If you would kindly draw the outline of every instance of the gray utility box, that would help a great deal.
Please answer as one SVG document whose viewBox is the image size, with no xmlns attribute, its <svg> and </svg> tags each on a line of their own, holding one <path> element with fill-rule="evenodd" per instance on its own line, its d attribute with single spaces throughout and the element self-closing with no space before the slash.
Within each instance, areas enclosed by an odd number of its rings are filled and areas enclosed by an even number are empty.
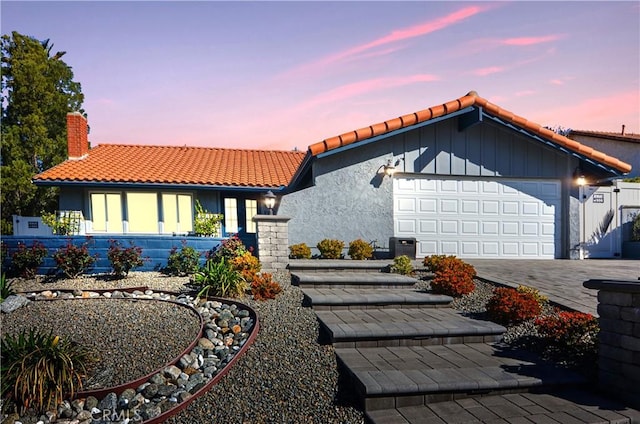
<svg viewBox="0 0 640 424">
<path fill-rule="evenodd" d="M 413 260 L 416 259 L 416 238 L 408 238 L 390 237 L 389 242 L 389 249 L 391 254 L 391 258 L 404 255 L 408 257 Z"/>
</svg>

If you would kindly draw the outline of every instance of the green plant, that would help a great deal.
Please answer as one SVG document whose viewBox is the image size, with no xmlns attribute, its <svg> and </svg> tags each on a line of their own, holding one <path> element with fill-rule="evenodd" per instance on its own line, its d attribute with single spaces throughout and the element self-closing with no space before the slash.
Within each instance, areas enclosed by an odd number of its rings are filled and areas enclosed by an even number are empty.
<svg viewBox="0 0 640 424">
<path fill-rule="evenodd" d="M 199 268 L 194 274 L 193 279 L 195 285 L 199 287 L 198 297 L 206 297 L 210 295 L 222 297 L 235 297 L 242 296 L 247 289 L 247 284 L 242 275 L 222 257 L 219 261 L 208 259 L 203 267 Z"/>
<path fill-rule="evenodd" d="M 311 259 L 311 251 L 309 247 L 304 243 L 300 243 L 289 246 L 290 253 L 288 258 L 295 259 Z"/>
<path fill-rule="evenodd" d="M 439 293 L 457 297 L 473 292 L 475 289 L 474 277 L 476 276 L 476 272 L 473 266 L 453 256 L 436 256 L 431 259 L 428 266 L 434 270 L 434 276 L 430 283 L 431 288 L 435 293 Z"/>
<path fill-rule="evenodd" d="M 88 350 L 72 342 L 49 333 L 41 333 L 37 330 L 31 329 L 28 333 L 24 331 L 17 336 L 7 335 L 2 339 L 2 396 L 13 400 L 23 411 L 28 408 L 33 408 L 40 413 L 55 407 L 62 401 L 64 396 L 73 397 L 76 390 L 82 388 L 82 377 L 86 374 L 86 370 L 92 359 Z"/>
<path fill-rule="evenodd" d="M 439 269 L 439 265 L 442 260 L 448 257 L 453 257 L 455 256 L 437 255 L 430 255 L 432 256 L 428 256 L 423 259 L 423 264 L 429 271 L 434 272 L 438 270 Z"/>
<path fill-rule="evenodd" d="M 69 235 L 78 234 L 80 231 L 80 225 L 82 217 L 81 213 L 78 211 L 59 211 L 59 213 L 53 212 L 49 213 L 42 211 L 41 216 L 43 223 L 50 227 L 55 235 Z"/>
<path fill-rule="evenodd" d="M 108 250 L 107 256 L 111 264 L 112 270 L 117 278 L 125 278 L 131 270 L 137 267 L 143 266 L 146 259 L 142 257 L 142 248 L 135 246 L 132 242 L 130 247 L 124 249 L 119 242 L 115 240 L 110 240 L 110 246 Z"/>
<path fill-rule="evenodd" d="M 230 260 L 236 257 L 244 255 L 247 252 L 251 252 L 252 250 L 250 247 L 248 250 L 240 239 L 237 234 L 222 241 L 220 245 L 213 253 L 209 253 L 207 259 L 211 258 L 215 261 L 220 261 L 221 259 Z"/>
<path fill-rule="evenodd" d="M 368 243 L 362 239 L 357 239 L 349 243 L 348 255 L 354 260 L 363 260 L 370 259 L 373 254 L 373 247 Z"/>
<path fill-rule="evenodd" d="M 13 233 L 13 225 L 12 221 L 8 219 L 2 218 L 0 221 L 0 233 L 3 235 L 12 235 Z"/>
<path fill-rule="evenodd" d="M 529 293 L 522 293 L 512 288 L 500 287 L 494 289 L 493 295 L 488 302 L 486 307 L 489 318 L 494 321 L 501 324 L 517 324 L 536 317 L 541 313 L 541 309 L 540 305 L 534 296 Z"/>
<path fill-rule="evenodd" d="M 74 245 L 71 240 L 68 240 L 66 246 L 57 250 L 53 255 L 57 270 L 61 272 L 68 278 L 75 278 L 89 270 L 93 265 L 97 259 L 98 255 L 91 256 L 88 250 L 88 241 L 79 246 Z"/>
<path fill-rule="evenodd" d="M 632 226 L 632 232 L 631 241 L 640 241 L 640 213 L 637 213 L 634 218 Z"/>
<path fill-rule="evenodd" d="M 317 247 L 320 252 L 321 258 L 328 259 L 341 259 L 344 246 L 344 242 L 339 240 L 333 239 L 324 239 L 318 243 Z"/>
<path fill-rule="evenodd" d="M 240 273 L 247 283 L 251 283 L 261 269 L 261 265 L 259 260 L 257 257 L 253 256 L 251 252 L 247 251 L 245 253 L 239 256 L 234 257 L 229 260 L 229 264 L 236 270 Z"/>
<path fill-rule="evenodd" d="M 212 213 L 204 209 L 198 199 L 196 200 L 195 205 L 194 231 L 198 235 L 212 237 L 221 237 L 221 223 L 224 217 L 222 214 L 218 214 Z"/>
<path fill-rule="evenodd" d="M 11 254 L 11 269 L 14 274 L 26 278 L 33 278 L 36 274 L 38 268 L 43 262 L 48 253 L 46 248 L 42 242 L 34 241 L 31 247 L 29 248 L 22 242 L 18 243 L 16 251 Z"/>
<path fill-rule="evenodd" d="M 413 266 L 410 258 L 406 255 L 402 255 L 394 258 L 393 260 L 393 264 L 390 269 L 392 273 L 396 273 L 402 275 L 411 275 L 413 272 Z"/>
<path fill-rule="evenodd" d="M 171 249 L 164 272 L 170 275 L 179 276 L 184 276 L 193 274 L 197 270 L 199 262 L 200 254 L 195 248 L 186 245 L 186 241 L 182 241 L 182 246 L 180 250 L 175 246 Z"/>
<path fill-rule="evenodd" d="M 255 277 L 251 284 L 251 290 L 253 297 L 257 300 L 261 300 L 274 299 L 279 292 L 283 291 L 280 285 L 272 279 L 272 274 L 268 273 L 263 273 L 255 276 Z"/>
<path fill-rule="evenodd" d="M 15 294 L 15 292 L 12 287 L 12 282 L 6 278 L 5 272 L 0 275 L 0 304 L 5 299 L 10 296 L 14 294 Z"/>
</svg>

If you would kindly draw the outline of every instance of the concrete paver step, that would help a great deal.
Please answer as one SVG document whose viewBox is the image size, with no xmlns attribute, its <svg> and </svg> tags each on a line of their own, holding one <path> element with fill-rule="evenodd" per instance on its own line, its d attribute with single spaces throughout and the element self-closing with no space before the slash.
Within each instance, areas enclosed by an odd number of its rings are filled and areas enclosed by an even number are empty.
<svg viewBox="0 0 640 424">
<path fill-rule="evenodd" d="M 366 412 L 366 422 L 370 424 L 417 424 L 430 423 L 437 424 L 464 423 L 474 424 L 491 423 L 547 423 L 551 424 L 584 423 L 592 424 L 609 423 L 640 423 L 640 412 L 590 392 L 575 389 L 542 393 L 526 393 L 489 396 L 478 398 L 468 398 L 426 405 L 410 406 Z"/>
<path fill-rule="evenodd" d="M 416 406 L 468 397 L 517 391 L 521 392 L 543 388 L 556 388 L 562 386 L 576 386 L 585 384 L 588 380 L 581 375 L 542 360 L 532 353 L 512 348 L 503 344 L 471 343 L 467 344 L 432 346 L 410 346 L 366 348 L 337 348 L 336 353 L 338 363 L 357 393 L 365 410 L 391 409 L 406 406 Z"/>
<path fill-rule="evenodd" d="M 315 311 L 320 323 L 322 334 L 336 347 L 364 347 L 387 346 L 429 345 L 460 343 L 475 343 L 499 341 L 506 330 L 503 326 L 491 322 L 470 318 L 451 308 L 416 308 L 394 309 L 377 308 L 353 311 L 349 310 L 325 311 Z"/>
<path fill-rule="evenodd" d="M 304 272 L 292 272 L 292 283 L 302 288 L 384 288 L 407 287 L 413 287 L 417 281 L 415 278 L 392 273 L 341 272 L 324 273 Z"/>
<path fill-rule="evenodd" d="M 288 270 L 293 273 L 298 272 L 317 272 L 321 273 L 325 272 L 329 273 L 338 272 L 361 272 L 378 273 L 394 262 L 391 260 L 352 260 L 338 259 L 334 260 L 328 259 L 296 259 L 289 261 Z"/>
<path fill-rule="evenodd" d="M 450 296 L 429 293 L 412 289 L 366 289 L 356 288 L 346 289 L 314 288 L 303 288 L 305 306 L 313 307 L 315 311 L 326 310 L 349 310 L 393 307 L 398 308 L 422 308 L 448 307 L 453 300 Z"/>
</svg>

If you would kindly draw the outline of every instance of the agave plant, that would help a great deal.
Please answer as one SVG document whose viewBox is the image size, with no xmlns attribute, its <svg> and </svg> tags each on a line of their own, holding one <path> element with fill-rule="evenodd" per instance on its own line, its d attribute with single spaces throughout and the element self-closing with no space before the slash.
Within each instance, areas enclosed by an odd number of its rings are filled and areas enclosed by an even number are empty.
<svg viewBox="0 0 640 424">
<path fill-rule="evenodd" d="M 12 283 L 11 281 L 6 279 L 6 277 L 5 273 L 2 273 L 0 277 L 0 302 L 4 301 L 5 299 L 11 295 L 15 294 L 14 289 L 13 291 Z"/>
</svg>

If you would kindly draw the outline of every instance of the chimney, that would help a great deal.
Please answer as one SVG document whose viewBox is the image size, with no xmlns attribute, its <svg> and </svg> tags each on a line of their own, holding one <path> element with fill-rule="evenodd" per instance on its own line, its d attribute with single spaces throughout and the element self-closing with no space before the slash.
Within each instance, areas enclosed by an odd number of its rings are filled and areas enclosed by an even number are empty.
<svg viewBox="0 0 640 424">
<path fill-rule="evenodd" d="M 625 133 L 625 126 L 626 125 L 622 124 L 622 128 L 621 135 L 624 135 Z"/>
<path fill-rule="evenodd" d="M 86 118 L 79 112 L 71 112 L 67 114 L 67 130 L 68 152 L 68 158 L 72 160 L 78 160 L 87 156 L 89 151 L 88 132 L 88 126 Z"/>
</svg>

